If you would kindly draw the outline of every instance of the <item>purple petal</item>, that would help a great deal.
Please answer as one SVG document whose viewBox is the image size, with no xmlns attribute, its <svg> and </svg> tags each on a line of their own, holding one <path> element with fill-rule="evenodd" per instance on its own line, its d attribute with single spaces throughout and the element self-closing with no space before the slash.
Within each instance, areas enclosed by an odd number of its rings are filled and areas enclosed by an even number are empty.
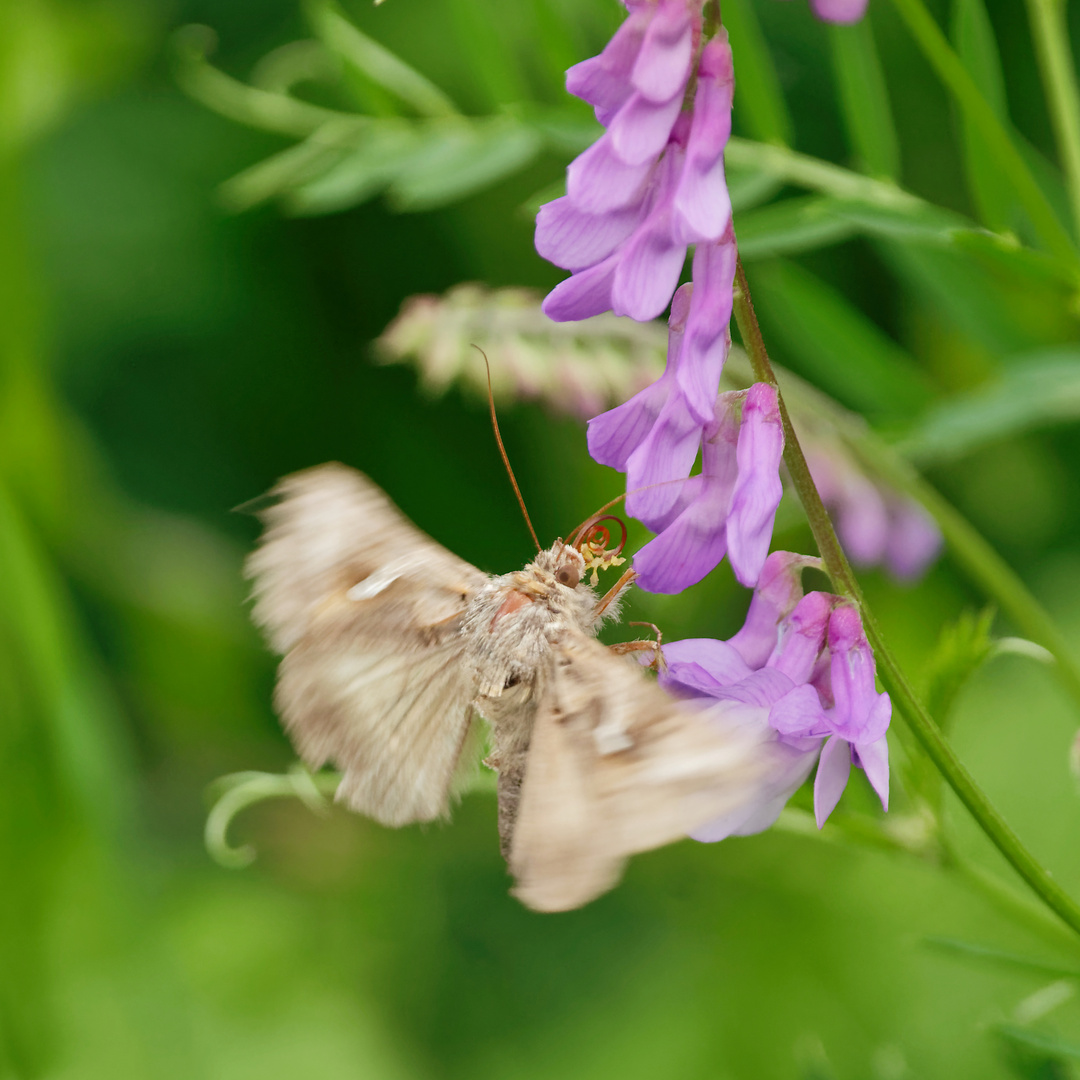
<svg viewBox="0 0 1080 1080">
<path fill-rule="evenodd" d="M 668 305 L 677 286 L 686 255 L 686 246 L 674 242 L 670 235 L 668 214 L 664 213 L 647 221 L 620 250 L 612 291 L 612 310 L 618 315 L 627 315 L 638 321 L 648 321 L 660 315 Z"/>
<path fill-rule="evenodd" d="M 687 407 L 680 391 L 676 387 L 668 397 L 649 433 L 628 459 L 626 512 L 656 531 L 680 497 L 680 485 L 673 482 L 687 479 L 694 464 L 701 442 L 702 428 Z"/>
<path fill-rule="evenodd" d="M 850 773 L 851 755 L 849 743 L 841 738 L 834 735 L 827 740 L 822 750 L 814 786 L 814 801 L 815 817 L 819 830 L 825 822 L 838 802 L 845 788 Z"/>
<path fill-rule="evenodd" d="M 660 0 L 633 67 L 631 81 L 636 90 L 653 102 L 665 102 L 681 93 L 689 77 L 693 39 L 693 26 L 686 0 Z"/>
<path fill-rule="evenodd" d="M 693 290 L 686 327 L 686 333 L 678 371 L 678 379 L 689 406 L 703 423 L 713 415 L 722 370 L 730 345 L 728 329 L 732 310 L 736 249 L 733 234 L 717 244 L 698 244 L 693 261 Z"/>
<path fill-rule="evenodd" d="M 731 131 L 731 114 L 734 83 L 730 50 L 725 35 L 712 40 L 706 47 L 701 58 L 698 86 L 695 94 L 692 124 L 686 150 L 685 162 L 674 200 L 676 227 L 681 239 L 691 242 L 719 240 L 731 222 L 731 205 L 725 178 L 723 153 Z"/>
<path fill-rule="evenodd" d="M 642 165 L 653 161 L 661 154 L 667 144 L 682 104 L 681 98 L 677 96 L 666 102 L 657 104 L 648 100 L 644 95 L 637 93 L 632 96 L 612 118 L 609 130 L 614 152 L 628 165 Z"/>
<path fill-rule="evenodd" d="M 865 636 L 857 608 L 846 603 L 836 608 L 830 617 L 828 641 L 831 656 L 830 667 L 831 688 L 835 704 L 831 717 L 834 730 L 852 742 L 865 742 L 881 735 L 870 727 L 872 719 L 880 724 L 881 708 L 874 681 L 875 671 L 873 655 Z"/>
<path fill-rule="evenodd" d="M 883 736 L 873 742 L 863 743 L 855 745 L 855 753 L 858 762 L 864 770 L 871 785 L 880 798 L 883 808 L 887 813 L 889 802 L 889 775 L 887 739 Z"/>
<path fill-rule="evenodd" d="M 765 830 L 775 822 L 791 795 L 804 783 L 818 756 L 817 748 L 807 751 L 794 749 L 779 742 L 765 742 L 760 748 L 758 757 L 764 760 L 763 779 L 754 799 L 743 806 L 690 832 L 693 839 L 703 842 L 715 842 L 732 835 L 751 835 Z"/>
<path fill-rule="evenodd" d="M 768 709 L 795 689 L 791 679 L 778 670 L 770 668 L 764 668 L 752 673 L 741 681 L 719 689 L 714 695 L 717 699 L 735 701 Z"/>
<path fill-rule="evenodd" d="M 634 92 L 630 79 L 634 64 L 638 56 L 650 19 L 647 11 L 632 12 L 621 25 L 600 55 L 588 59 L 569 68 L 566 75 L 566 91 L 594 105 L 599 120 L 604 123 L 603 117 L 617 110 Z"/>
<path fill-rule="evenodd" d="M 599 463 L 625 472 L 629 457 L 648 435 L 673 387 L 674 379 L 665 375 L 621 405 L 589 420 L 587 431 L 587 444 L 590 455 Z"/>
<path fill-rule="evenodd" d="M 902 581 L 909 581 L 919 578 L 937 557 L 942 547 L 942 536 L 934 520 L 919 504 L 907 499 L 897 499 L 890 508 L 890 528 L 885 551 L 886 563 L 895 577 Z"/>
<path fill-rule="evenodd" d="M 768 661 L 769 666 L 784 672 L 794 683 L 801 684 L 810 680 L 825 644 L 831 613 L 836 602 L 836 596 L 820 592 L 813 592 L 802 598 L 787 618 L 780 624 L 778 645 Z"/>
<path fill-rule="evenodd" d="M 729 640 L 750 666 L 756 668 L 765 664 L 777 643 L 779 621 L 791 612 L 803 595 L 801 580 L 802 570 L 809 565 L 821 568 L 820 559 L 777 550 L 768 556 L 761 573 L 743 627 Z"/>
<path fill-rule="evenodd" d="M 537 215 L 535 235 L 536 250 L 543 258 L 562 268 L 577 271 L 593 265 L 608 257 L 633 231 L 643 217 L 643 206 L 639 204 L 600 214 L 585 213 L 573 205 L 569 198 L 565 196 L 541 206 Z"/>
<path fill-rule="evenodd" d="M 567 168 L 567 196 L 578 209 L 585 213 L 598 214 L 620 209 L 640 203 L 646 193 L 651 172 L 656 164 L 652 159 L 639 164 L 629 165 L 615 152 L 609 132 L 605 134 L 575 159 Z"/>
<path fill-rule="evenodd" d="M 774 703 L 769 714 L 769 725 L 782 735 L 797 737 L 818 737 L 829 733 L 828 719 L 821 705 L 817 692 L 810 686 L 805 684 L 794 688 Z"/>
<path fill-rule="evenodd" d="M 731 491 L 727 482 L 710 477 L 700 476 L 689 479 L 685 488 L 695 490 L 695 497 L 664 531 L 636 553 L 633 564 L 638 574 L 637 583 L 645 591 L 670 594 L 679 592 L 704 578 L 722 559 L 726 551 L 724 522 Z"/>
<path fill-rule="evenodd" d="M 736 577 L 743 585 L 754 586 L 757 581 L 768 552 L 775 514 L 782 494 L 779 469 L 784 444 L 776 390 L 767 384 L 757 383 L 748 390 L 737 446 L 738 480 L 733 494 L 728 522 L 729 559 Z"/>
<path fill-rule="evenodd" d="M 559 283 L 543 301 L 541 308 L 548 317 L 557 322 L 581 320 L 605 312 L 611 308 L 611 298 L 618 257 L 616 253 L 600 263 L 579 272 Z"/>
<path fill-rule="evenodd" d="M 727 642 L 709 638 L 681 640 L 663 644 L 663 655 L 668 667 L 668 673 L 661 672 L 657 679 L 666 688 L 666 680 L 683 681 L 680 671 L 683 665 L 691 665 L 705 672 L 716 686 L 732 685 L 748 677 L 752 670 L 733 647 Z"/>
<path fill-rule="evenodd" d="M 868 0 L 811 0 L 811 9 L 817 17 L 825 21 L 842 24 L 851 23 L 859 20 L 863 15 L 868 5 Z"/>
</svg>

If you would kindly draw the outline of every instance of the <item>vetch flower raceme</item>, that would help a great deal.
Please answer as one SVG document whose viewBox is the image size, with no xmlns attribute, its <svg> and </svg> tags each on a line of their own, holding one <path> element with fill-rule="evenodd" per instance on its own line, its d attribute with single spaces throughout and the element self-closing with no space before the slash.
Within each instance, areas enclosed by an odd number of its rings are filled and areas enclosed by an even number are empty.
<svg viewBox="0 0 1080 1080">
<path fill-rule="evenodd" d="M 696 305 L 695 300 L 710 288 L 707 276 L 702 289 L 688 284 L 679 289 L 672 304 L 667 366 L 663 377 L 624 404 L 591 420 L 587 434 L 593 459 L 627 473 L 627 511 L 659 535 L 636 554 L 634 565 L 640 586 L 652 592 L 675 593 L 699 581 L 728 554 L 737 578 L 748 587 L 755 584 L 767 553 L 774 517 L 782 493 L 778 472 L 783 449 L 783 434 L 775 389 L 765 384 L 717 396 L 719 375 L 728 344 L 726 314 L 730 312 L 730 280 L 720 305 L 723 321 L 716 317 L 717 301 Z M 700 450 L 701 473 L 689 476 Z M 710 371 L 701 356 L 717 355 Z M 695 378 L 686 377 L 686 366 L 693 365 Z"/>
<path fill-rule="evenodd" d="M 788 799 L 818 764 L 814 790 L 815 817 L 820 828 L 834 809 L 846 785 L 852 764 L 862 767 L 886 810 L 888 805 L 888 753 L 885 733 L 892 715 L 889 695 L 876 692 L 874 662 L 856 608 L 836 595 L 818 592 L 802 595 L 801 572 L 807 566 L 821 567 L 819 559 L 776 551 L 766 561 L 743 628 L 730 640 L 692 639 L 665 644 L 659 681 L 671 694 L 706 704 L 709 699 L 744 705 L 737 722 L 768 732 L 759 752 L 767 756 L 770 781 L 762 786 L 757 801 L 695 832 L 695 838 L 708 841 L 760 831 L 773 823 Z M 715 713 L 716 722 L 731 723 L 729 707 Z"/>
<path fill-rule="evenodd" d="M 567 170 L 567 195 L 541 207 L 537 217 L 536 248 L 543 257 L 573 273 L 546 298 L 543 311 L 556 321 L 578 320 L 609 310 L 643 321 L 659 316 L 670 302 L 690 244 L 718 243 L 730 229 L 731 213 L 722 156 L 729 136 L 734 83 L 730 50 L 723 30 L 700 51 L 691 109 L 683 109 L 694 56 L 701 34 L 700 5 L 686 0 L 628 2 L 631 14 L 601 55 L 570 68 L 567 79 L 568 90 L 592 104 L 607 132 L 573 162 Z"/>
</svg>

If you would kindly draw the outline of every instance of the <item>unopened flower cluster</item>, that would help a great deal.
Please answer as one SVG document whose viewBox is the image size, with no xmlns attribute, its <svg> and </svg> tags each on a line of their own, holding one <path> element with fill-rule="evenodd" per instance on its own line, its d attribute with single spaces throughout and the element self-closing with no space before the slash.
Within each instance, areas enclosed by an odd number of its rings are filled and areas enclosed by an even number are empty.
<svg viewBox="0 0 1080 1080">
<path fill-rule="evenodd" d="M 875 690 L 874 660 L 855 606 L 829 593 L 802 594 L 801 568 L 817 560 L 782 552 L 768 554 L 781 491 L 780 466 L 785 439 L 776 389 L 765 383 L 720 394 L 720 377 L 729 349 L 737 250 L 722 158 L 731 130 L 734 79 L 732 53 L 723 27 L 705 27 L 700 0 L 624 0 L 629 15 L 602 53 L 568 70 L 567 90 L 591 104 L 605 133 L 568 167 L 566 195 L 539 209 L 535 245 L 542 256 L 572 273 L 547 296 L 542 309 L 555 322 L 579 320 L 609 311 L 645 322 L 670 308 L 667 359 L 664 375 L 629 400 L 589 421 L 588 444 L 593 459 L 627 474 L 627 510 L 657 535 L 634 556 L 638 584 L 646 590 L 673 594 L 699 581 L 726 556 L 738 581 L 755 589 L 745 628 L 728 642 L 702 639 L 664 645 L 660 680 L 670 693 L 701 701 L 717 723 L 755 725 L 769 778 L 749 804 L 694 834 L 705 841 L 766 828 L 817 763 L 813 805 L 820 826 L 841 798 L 852 764 L 861 767 L 887 807 L 889 697 Z M 860 16 L 866 0 L 813 0 L 814 13 L 836 22 Z M 693 247 L 691 282 L 678 287 L 689 249 Z"/>
</svg>

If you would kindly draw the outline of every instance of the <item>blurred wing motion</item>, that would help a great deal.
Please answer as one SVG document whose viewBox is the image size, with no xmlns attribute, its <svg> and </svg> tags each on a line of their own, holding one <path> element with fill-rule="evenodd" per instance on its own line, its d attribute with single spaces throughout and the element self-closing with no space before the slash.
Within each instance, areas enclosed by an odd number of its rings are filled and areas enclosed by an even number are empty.
<svg viewBox="0 0 1080 1080">
<path fill-rule="evenodd" d="M 471 595 L 487 580 L 484 574 L 435 543 L 407 521 L 380 490 L 359 473 L 336 463 L 288 476 L 273 490 L 279 501 L 261 515 L 267 527 L 260 546 L 249 558 L 246 571 L 254 581 L 254 617 L 282 659 L 274 702 L 303 760 L 315 769 L 330 761 L 344 773 L 337 797 L 353 809 L 393 826 L 436 818 L 447 812 L 450 785 L 470 724 L 474 677 L 463 661 L 460 622 Z"/>
<path fill-rule="evenodd" d="M 757 738 L 712 727 L 701 714 L 675 700 L 597 642 L 580 634 L 569 634 L 556 648 L 552 668 L 542 686 L 526 767 L 519 814 L 513 840 L 509 866 L 517 880 L 516 894 L 526 905 L 541 911 L 565 911 L 586 903 L 618 882 L 626 856 L 671 842 L 757 796 L 763 773 Z"/>
</svg>

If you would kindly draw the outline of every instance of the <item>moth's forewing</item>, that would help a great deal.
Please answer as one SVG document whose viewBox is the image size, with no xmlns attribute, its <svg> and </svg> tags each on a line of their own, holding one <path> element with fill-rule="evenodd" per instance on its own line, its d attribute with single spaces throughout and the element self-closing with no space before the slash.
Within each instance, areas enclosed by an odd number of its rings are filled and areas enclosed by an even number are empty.
<svg viewBox="0 0 1080 1080">
<path fill-rule="evenodd" d="M 448 552 L 409 523 L 379 490 L 358 472 L 333 463 L 290 476 L 274 491 L 280 500 L 262 515 L 267 527 L 261 545 L 248 560 L 247 574 L 254 579 L 254 617 L 276 649 L 284 654 L 274 701 L 301 757 L 314 768 L 330 762 L 344 773 L 337 797 L 352 808 L 393 826 L 444 815 L 455 770 L 469 728 L 475 679 L 462 660 L 461 619 L 470 598 L 487 578 L 478 570 Z"/>
<path fill-rule="evenodd" d="M 619 879 L 626 856 L 671 842 L 757 797 L 762 777 L 757 736 L 745 731 L 715 729 L 700 713 L 668 696 L 639 671 L 584 634 L 568 633 L 556 647 L 548 677 L 538 684 L 539 697 L 509 865 L 517 880 L 516 895 L 529 906 L 546 912 L 576 908 L 610 888 Z"/>
</svg>

